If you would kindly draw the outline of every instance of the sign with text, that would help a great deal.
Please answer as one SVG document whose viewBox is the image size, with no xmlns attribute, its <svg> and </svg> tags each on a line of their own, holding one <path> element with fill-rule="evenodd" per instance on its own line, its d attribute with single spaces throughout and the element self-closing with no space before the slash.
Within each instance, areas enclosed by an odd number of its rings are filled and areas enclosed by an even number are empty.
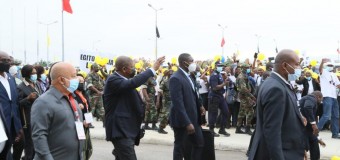
<svg viewBox="0 0 340 160">
<path fill-rule="evenodd" d="M 90 72 L 90 68 L 91 64 L 95 63 L 95 58 L 96 56 L 100 56 L 102 58 L 108 58 L 109 60 L 109 61 L 106 65 L 106 69 L 109 70 L 111 70 L 113 66 L 114 62 L 113 57 L 114 59 L 114 55 L 109 53 L 104 53 L 96 52 L 98 53 L 92 52 L 81 51 L 79 55 L 79 68 L 80 70 L 88 73 Z"/>
</svg>

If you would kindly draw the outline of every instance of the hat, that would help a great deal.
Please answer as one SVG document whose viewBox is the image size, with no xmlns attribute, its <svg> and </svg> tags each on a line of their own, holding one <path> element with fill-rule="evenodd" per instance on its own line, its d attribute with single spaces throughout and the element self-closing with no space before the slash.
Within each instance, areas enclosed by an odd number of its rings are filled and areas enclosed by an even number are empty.
<svg viewBox="0 0 340 160">
<path fill-rule="evenodd" d="M 333 62 L 328 62 L 323 64 L 325 65 L 323 66 L 329 66 L 327 65 L 335 66 L 331 63 Z"/>
<path fill-rule="evenodd" d="M 242 68 L 246 68 L 250 67 L 250 65 L 246 63 L 242 63 L 241 66 Z"/>
</svg>

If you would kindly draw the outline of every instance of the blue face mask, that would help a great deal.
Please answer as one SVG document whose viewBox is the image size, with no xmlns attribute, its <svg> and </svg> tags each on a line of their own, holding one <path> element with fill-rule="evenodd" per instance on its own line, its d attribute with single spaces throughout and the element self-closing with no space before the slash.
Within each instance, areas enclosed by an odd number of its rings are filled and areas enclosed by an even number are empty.
<svg viewBox="0 0 340 160">
<path fill-rule="evenodd" d="M 36 82 L 37 78 L 37 74 L 32 74 L 30 77 L 30 81 L 32 82 Z"/>
<path fill-rule="evenodd" d="M 222 72 L 223 67 L 218 67 L 216 68 L 217 72 Z"/>
<path fill-rule="evenodd" d="M 332 72 L 334 68 L 332 67 L 326 67 L 327 71 Z"/>
<path fill-rule="evenodd" d="M 246 73 L 249 74 L 251 71 L 251 69 L 246 69 Z"/>
<path fill-rule="evenodd" d="M 42 74 L 40 78 L 42 81 L 46 81 L 47 77 L 45 74 Z"/>
<path fill-rule="evenodd" d="M 301 75 L 302 69 L 298 69 L 294 68 L 290 65 L 287 63 L 288 65 L 289 66 L 294 69 L 294 73 L 292 74 L 290 73 L 286 70 L 288 73 L 288 81 L 294 81 L 298 79 Z"/>
<path fill-rule="evenodd" d="M 311 79 L 311 77 L 306 77 L 306 78 L 309 82 Z"/>
<path fill-rule="evenodd" d="M 76 89 L 77 91 L 77 89 L 79 85 L 79 80 L 77 78 L 69 80 L 69 84 L 70 82 L 69 87 L 67 87 L 64 85 L 65 88 L 71 93 L 73 93 Z"/>
<path fill-rule="evenodd" d="M 201 73 L 199 72 L 196 73 L 196 78 L 199 78 L 201 75 Z"/>
</svg>

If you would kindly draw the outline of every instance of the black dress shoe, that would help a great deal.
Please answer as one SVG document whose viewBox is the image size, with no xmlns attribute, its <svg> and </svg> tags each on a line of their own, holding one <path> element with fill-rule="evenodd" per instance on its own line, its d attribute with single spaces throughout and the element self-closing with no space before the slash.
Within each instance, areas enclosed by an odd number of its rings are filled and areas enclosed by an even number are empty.
<svg viewBox="0 0 340 160">
<path fill-rule="evenodd" d="M 96 128 L 91 124 L 90 123 L 89 128 Z"/>
<path fill-rule="evenodd" d="M 230 135 L 229 133 L 224 130 L 220 130 L 218 133 L 227 137 L 231 136 Z"/>
<path fill-rule="evenodd" d="M 340 135 L 336 135 L 334 136 L 331 137 L 335 139 L 340 139 Z"/>
<path fill-rule="evenodd" d="M 158 133 L 163 134 L 167 134 L 169 133 L 164 130 L 165 129 L 159 128 L 158 131 Z"/>
</svg>

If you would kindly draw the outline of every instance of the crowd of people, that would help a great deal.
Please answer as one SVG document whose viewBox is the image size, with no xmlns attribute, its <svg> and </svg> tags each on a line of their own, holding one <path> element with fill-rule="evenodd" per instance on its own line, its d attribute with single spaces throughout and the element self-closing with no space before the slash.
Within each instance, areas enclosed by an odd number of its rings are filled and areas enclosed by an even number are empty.
<svg viewBox="0 0 340 160">
<path fill-rule="evenodd" d="M 91 65 L 91 71 L 86 73 L 65 62 L 57 62 L 46 68 L 40 65 L 34 65 L 26 64 L 21 67 L 14 63 L 14 59 L 4 52 L 0 50 L 0 133 L 4 133 L 0 140 L 0 159 L 17 160 L 21 159 L 23 154 L 25 160 L 40 159 L 90 159 L 92 152 L 92 147 L 90 135 L 90 128 L 102 127 L 92 125 L 94 119 L 102 121 L 106 131 L 106 140 L 111 141 L 114 147 L 112 154 L 118 159 L 129 160 L 137 159 L 134 149 L 144 135 L 145 130 L 154 130 L 161 134 L 169 134 L 165 129 L 169 124 L 174 132 L 174 159 L 183 159 L 184 144 L 188 141 L 192 144 L 191 158 L 197 160 L 202 158 L 204 142 L 202 127 L 208 127 L 214 137 L 230 137 L 229 128 L 236 127 L 235 134 L 252 135 L 248 153 L 249 159 L 299 159 L 304 156 L 306 151 L 310 152 L 311 159 L 320 159 L 320 153 L 319 144 L 326 145 L 318 135 L 320 130 L 331 130 L 333 139 L 340 139 L 339 130 L 340 76 L 329 59 L 322 59 L 319 66 L 303 65 L 302 61 L 293 50 L 282 50 L 274 60 L 270 60 L 265 64 L 257 59 L 257 53 L 254 54 L 254 61 L 252 65 L 248 59 L 242 63 L 234 56 L 227 62 L 217 58 L 212 65 L 203 65 L 197 61 L 189 54 L 183 53 L 178 58 L 178 64 L 164 63 L 165 57 L 158 58 L 151 67 L 136 69 L 134 60 L 128 57 L 121 56 L 116 59 L 114 70 L 109 72 L 101 65 L 95 63 Z M 214 131 L 219 128 L 218 132 Z"/>
</svg>

